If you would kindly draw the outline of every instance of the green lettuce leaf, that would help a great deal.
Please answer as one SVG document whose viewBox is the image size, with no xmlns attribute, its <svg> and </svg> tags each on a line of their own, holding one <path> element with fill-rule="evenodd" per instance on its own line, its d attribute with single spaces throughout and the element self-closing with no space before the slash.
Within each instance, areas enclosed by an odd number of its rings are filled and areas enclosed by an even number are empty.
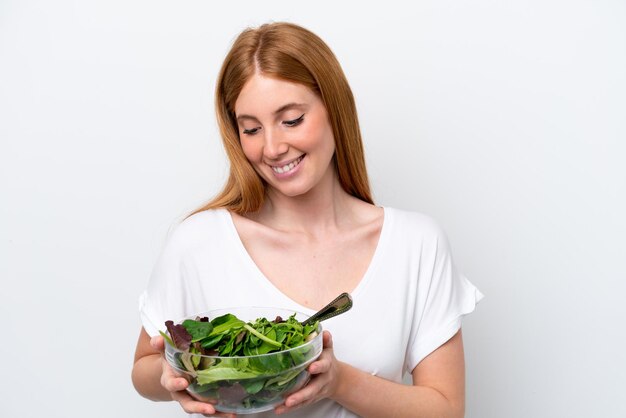
<svg viewBox="0 0 626 418">
<path fill-rule="evenodd" d="M 216 366 L 208 369 L 197 371 L 197 383 L 201 385 L 209 384 L 221 380 L 237 380 L 257 377 L 259 375 L 254 372 L 243 370 L 238 370 L 237 368 Z"/>
</svg>

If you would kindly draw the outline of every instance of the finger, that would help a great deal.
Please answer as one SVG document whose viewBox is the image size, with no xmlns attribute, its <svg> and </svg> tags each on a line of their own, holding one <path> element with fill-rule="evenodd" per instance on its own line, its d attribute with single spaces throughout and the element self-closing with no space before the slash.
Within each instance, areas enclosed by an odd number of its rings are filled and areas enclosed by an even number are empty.
<svg viewBox="0 0 626 418">
<path fill-rule="evenodd" d="M 324 332 L 323 330 L 323 348 L 333 348 L 333 344 L 332 337 L 331 333 L 329 331 L 325 330 Z"/>
<path fill-rule="evenodd" d="M 207 417 L 221 417 L 236 418 L 236 415 L 231 413 L 217 412 L 214 406 L 206 402 L 199 401 L 190 396 L 187 392 L 182 391 L 172 394 L 172 398 L 176 401 L 179 402 L 184 411 L 191 414 L 197 413 Z"/>
<path fill-rule="evenodd" d="M 284 404 L 282 404 L 275 408 L 274 412 L 277 415 L 285 414 L 309 405 L 316 401 L 315 399 L 310 399 L 301 403 L 293 405 L 294 406 L 287 406 Z"/>
<path fill-rule="evenodd" d="M 191 414 L 197 413 L 207 417 L 219 417 L 236 418 L 236 414 L 220 412 L 216 411 L 215 407 L 208 402 L 200 401 L 192 397 L 189 393 L 184 390 L 172 392 L 172 399 L 180 403 L 184 411 Z M 188 382 L 184 379 L 183 380 L 185 389 L 188 385 Z"/>
<path fill-rule="evenodd" d="M 281 404 L 274 409 L 274 414 L 279 415 L 291 412 L 300 408 L 301 406 L 302 405 L 297 405 L 289 407 L 284 404 Z"/>
<path fill-rule="evenodd" d="M 307 385 L 298 391 L 288 396 L 285 401 L 284 406 L 292 410 L 295 407 L 299 407 L 312 402 L 317 399 L 317 396 L 320 392 L 323 386 L 323 383 L 319 377 L 317 377 L 310 380 Z"/>
<path fill-rule="evenodd" d="M 163 376 L 161 379 L 161 384 L 167 391 L 172 392 L 176 392 L 184 390 L 188 387 L 188 382 L 186 379 L 179 377 L 167 377 Z"/>
<path fill-rule="evenodd" d="M 292 411 L 295 409 L 297 409 L 297 407 L 288 407 L 283 404 L 278 406 L 274 409 L 275 414 L 278 415 L 284 414 Z"/>
<path fill-rule="evenodd" d="M 308 366 L 307 370 L 310 374 L 315 375 L 326 372 L 331 368 L 333 356 L 323 352 L 321 356 L 315 361 Z"/>
<path fill-rule="evenodd" d="M 208 416 L 221 416 L 210 403 L 202 402 L 196 400 L 190 396 L 187 392 L 183 391 L 177 392 L 172 392 L 172 400 L 179 402 L 184 411 L 190 414 L 196 413 Z"/>
<path fill-rule="evenodd" d="M 161 379 L 161 384 L 164 388 L 170 392 L 175 392 L 183 390 L 187 388 L 189 384 L 188 380 L 177 373 L 175 371 L 166 361 L 162 360 L 163 364 Z"/>
<path fill-rule="evenodd" d="M 312 363 L 309 366 L 307 370 L 312 375 L 316 375 L 327 372 L 330 369 L 331 363 L 329 360 L 323 359 Z"/>
<path fill-rule="evenodd" d="M 150 343 L 151 347 L 158 351 L 163 352 L 164 350 L 164 339 L 163 337 L 159 335 L 160 336 L 155 336 L 150 339 Z"/>
</svg>

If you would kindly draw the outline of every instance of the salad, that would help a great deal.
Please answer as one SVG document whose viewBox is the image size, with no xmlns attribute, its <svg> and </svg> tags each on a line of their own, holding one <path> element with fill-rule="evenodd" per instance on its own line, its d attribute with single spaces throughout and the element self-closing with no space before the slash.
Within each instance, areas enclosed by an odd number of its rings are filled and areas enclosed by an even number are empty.
<svg viewBox="0 0 626 418">
<path fill-rule="evenodd" d="M 180 325 L 170 320 L 165 322 L 167 333 L 159 331 L 166 341 L 166 359 L 175 369 L 186 376 L 190 382 L 188 390 L 198 399 L 213 403 L 219 411 L 242 413 L 267 410 L 282 402 L 283 397 L 303 386 L 310 377 L 305 368 L 321 354 L 321 339 L 319 322 L 303 325 L 297 320 L 295 313 L 286 319 L 279 316 L 272 320 L 262 317 L 248 323 L 232 313 L 227 313 L 211 319 L 207 316 L 184 320 Z"/>
</svg>

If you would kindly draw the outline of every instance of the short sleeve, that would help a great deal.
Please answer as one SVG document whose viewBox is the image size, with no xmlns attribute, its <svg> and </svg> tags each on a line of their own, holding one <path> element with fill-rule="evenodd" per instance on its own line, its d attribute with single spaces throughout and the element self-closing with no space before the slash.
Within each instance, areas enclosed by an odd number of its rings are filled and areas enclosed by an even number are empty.
<svg viewBox="0 0 626 418">
<path fill-rule="evenodd" d="M 418 287 L 415 314 L 411 328 L 405 363 L 405 370 L 409 373 L 427 356 L 449 340 L 461 327 L 463 317 L 473 311 L 476 305 L 483 297 L 482 293 L 463 275 L 455 268 L 449 244 L 444 232 L 438 228 L 430 243 L 425 243 L 419 270 Z"/>
<path fill-rule="evenodd" d="M 142 325 L 150 336 L 158 335 L 158 330 L 165 330 L 165 320 L 178 320 L 184 316 L 185 308 L 185 287 L 187 282 L 183 246 L 179 235 L 176 230 L 169 238 L 154 266 L 147 287 L 139 298 L 139 308 Z"/>
</svg>

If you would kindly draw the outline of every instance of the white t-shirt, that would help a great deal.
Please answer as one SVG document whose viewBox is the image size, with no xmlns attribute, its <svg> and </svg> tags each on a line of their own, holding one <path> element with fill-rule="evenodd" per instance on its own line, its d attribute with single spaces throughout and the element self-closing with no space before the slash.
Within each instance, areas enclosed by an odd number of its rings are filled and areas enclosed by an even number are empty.
<svg viewBox="0 0 626 418">
<path fill-rule="evenodd" d="M 422 214 L 385 207 L 382 230 L 374 255 L 364 276 L 352 292 L 353 308 L 345 314 L 325 321 L 322 326 L 332 333 L 335 357 L 373 375 L 401 383 L 404 372 L 411 372 L 420 361 L 448 340 L 460 329 L 462 317 L 473 311 L 482 294 L 455 268 L 446 236 L 435 221 Z M 246 306 L 272 306 L 312 314 L 312 310 L 297 303 L 280 291 L 264 276 L 245 249 L 228 210 L 220 209 L 200 212 L 184 220 L 171 235 L 153 271 L 147 288 L 140 298 L 140 311 L 144 329 L 152 336 L 165 329 L 165 320 L 177 320 L 210 310 Z M 335 402 L 324 400 L 284 416 L 297 417 L 344 418 L 357 416 Z M 270 411 L 249 417 L 267 417 L 275 415 Z"/>
</svg>

